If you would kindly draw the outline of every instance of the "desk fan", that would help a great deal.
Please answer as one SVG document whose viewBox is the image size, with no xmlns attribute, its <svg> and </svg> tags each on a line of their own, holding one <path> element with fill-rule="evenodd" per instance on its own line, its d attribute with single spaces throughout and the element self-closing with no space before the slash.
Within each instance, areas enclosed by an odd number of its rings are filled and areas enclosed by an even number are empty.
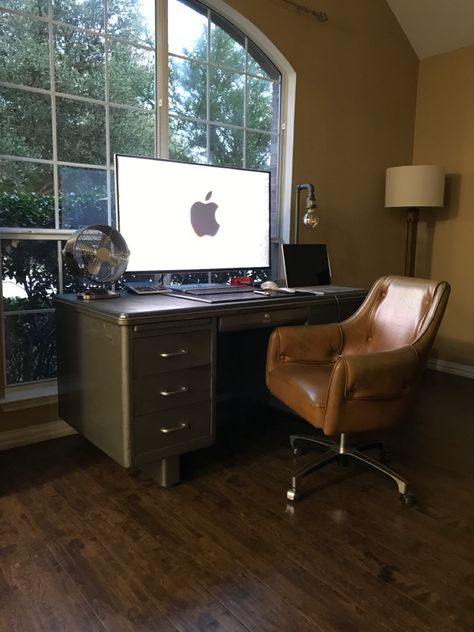
<svg viewBox="0 0 474 632">
<path fill-rule="evenodd" d="M 111 288 L 105 287 L 112 284 L 126 271 L 130 253 L 126 243 L 120 233 L 109 225 L 93 224 L 79 230 L 67 240 L 63 253 L 67 267 L 76 280 L 94 283 L 105 286 L 89 289 L 78 295 L 78 298 L 90 300 L 94 299 L 115 298 L 120 295 Z"/>
</svg>

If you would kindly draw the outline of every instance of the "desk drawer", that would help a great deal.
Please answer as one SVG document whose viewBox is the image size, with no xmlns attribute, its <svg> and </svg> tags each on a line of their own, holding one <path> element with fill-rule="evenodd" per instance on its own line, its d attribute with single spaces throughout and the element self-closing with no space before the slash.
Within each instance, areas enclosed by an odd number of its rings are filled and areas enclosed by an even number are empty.
<svg viewBox="0 0 474 632">
<path fill-rule="evenodd" d="M 247 314 L 223 316 L 219 318 L 219 331 L 233 331 L 263 327 L 272 327 L 290 324 L 304 324 L 308 319 L 310 312 L 308 306 L 296 309 L 270 310 Z"/>
<path fill-rule="evenodd" d="M 186 444 L 203 437 L 211 438 L 212 431 L 211 420 L 211 403 L 207 401 L 162 412 L 149 414 L 134 420 L 133 425 L 133 431 L 135 463 L 144 462 L 146 454 L 157 452 L 175 446 L 180 446 L 184 449 Z"/>
<path fill-rule="evenodd" d="M 210 365 L 158 374 L 159 375 L 143 377 L 134 383 L 133 388 L 134 416 L 143 415 L 155 411 L 164 410 L 191 403 L 209 399 L 211 394 L 211 372 Z"/>
<path fill-rule="evenodd" d="M 135 339 L 133 350 L 133 370 L 135 379 L 150 375 L 155 375 L 161 372 L 174 370 L 207 364 L 211 362 L 211 334 L 210 330 L 199 331 L 150 336 Z"/>
</svg>

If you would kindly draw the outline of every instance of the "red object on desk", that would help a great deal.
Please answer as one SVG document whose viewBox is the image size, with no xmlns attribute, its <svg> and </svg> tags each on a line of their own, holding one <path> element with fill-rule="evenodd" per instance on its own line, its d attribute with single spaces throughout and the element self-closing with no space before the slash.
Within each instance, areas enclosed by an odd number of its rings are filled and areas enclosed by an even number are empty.
<svg viewBox="0 0 474 632">
<path fill-rule="evenodd" d="M 252 277 L 248 276 L 236 276 L 231 279 L 230 284 L 233 285 L 253 285 L 253 281 Z"/>
</svg>

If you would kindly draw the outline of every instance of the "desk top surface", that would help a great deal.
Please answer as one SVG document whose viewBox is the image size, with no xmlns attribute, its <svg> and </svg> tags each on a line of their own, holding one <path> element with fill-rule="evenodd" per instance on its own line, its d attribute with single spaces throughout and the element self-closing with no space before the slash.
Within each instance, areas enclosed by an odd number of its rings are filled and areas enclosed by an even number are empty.
<svg viewBox="0 0 474 632">
<path fill-rule="evenodd" d="M 101 319 L 125 325 L 152 320 L 168 320 L 172 318 L 181 319 L 227 315 L 270 310 L 287 309 L 330 303 L 360 300 L 366 296 L 366 290 L 355 289 L 341 294 L 311 295 L 305 294 L 280 294 L 272 296 L 264 296 L 252 293 L 240 293 L 233 302 L 211 303 L 205 303 L 190 299 L 163 294 L 145 295 L 134 295 L 122 292 L 119 298 L 87 300 L 79 299 L 76 294 L 62 294 L 54 298 L 56 306 L 68 307 Z"/>
</svg>

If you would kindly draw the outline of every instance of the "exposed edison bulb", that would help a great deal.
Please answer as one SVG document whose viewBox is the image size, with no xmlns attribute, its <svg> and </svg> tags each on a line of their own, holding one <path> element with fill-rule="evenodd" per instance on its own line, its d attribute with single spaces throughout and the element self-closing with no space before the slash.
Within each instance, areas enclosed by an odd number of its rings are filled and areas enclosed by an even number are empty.
<svg viewBox="0 0 474 632">
<path fill-rule="evenodd" d="M 304 214 L 303 221 L 304 225 L 308 228 L 315 228 L 319 223 L 319 218 L 316 214 L 313 209 L 308 209 L 308 210 L 305 215 Z"/>
</svg>

